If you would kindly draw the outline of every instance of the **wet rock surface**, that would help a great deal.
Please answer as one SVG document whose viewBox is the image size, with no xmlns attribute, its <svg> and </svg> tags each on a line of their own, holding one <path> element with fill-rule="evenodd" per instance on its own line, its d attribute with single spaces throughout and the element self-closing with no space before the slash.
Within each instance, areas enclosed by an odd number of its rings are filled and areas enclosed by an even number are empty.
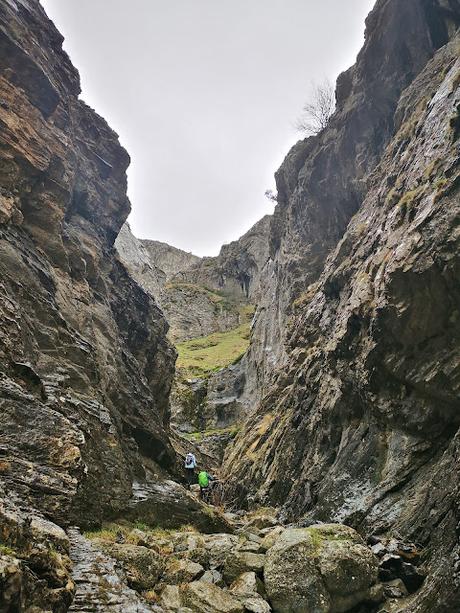
<svg viewBox="0 0 460 613">
<path fill-rule="evenodd" d="M 127 586 L 127 578 L 116 564 L 114 560 L 95 547 L 76 529 L 72 528 L 68 530 L 71 544 L 70 554 L 74 563 L 73 574 L 76 585 L 76 591 L 75 598 L 69 610 L 73 612 L 94 611 L 112 611 L 116 613 L 146 613 L 151 611 L 160 610 L 149 606 L 136 592 Z"/>
<path fill-rule="evenodd" d="M 256 321 L 249 357 L 260 372 L 270 354 L 264 352 L 273 322 L 287 335 L 272 370 L 275 379 L 256 411 L 241 430 L 225 460 L 225 475 L 230 481 L 229 498 L 242 504 L 283 506 L 282 517 L 288 521 L 301 519 L 346 522 L 366 534 L 393 532 L 420 545 L 424 552 L 417 573 L 406 567 L 420 587 L 411 603 L 412 611 L 443 611 L 460 607 L 459 585 L 455 574 L 459 515 L 458 460 L 459 332 L 457 315 L 459 299 L 458 187 L 459 157 L 457 124 L 459 96 L 459 41 L 455 34 L 460 18 L 458 3 L 427 2 L 378 2 L 368 19 L 366 42 L 355 67 L 338 79 L 338 110 L 324 133 L 296 144 L 277 175 L 279 199 L 272 227 L 274 278 L 264 316 Z M 401 31 L 403 22 L 411 27 L 410 37 Z M 389 44 L 392 48 L 382 61 L 381 53 Z"/>
</svg>

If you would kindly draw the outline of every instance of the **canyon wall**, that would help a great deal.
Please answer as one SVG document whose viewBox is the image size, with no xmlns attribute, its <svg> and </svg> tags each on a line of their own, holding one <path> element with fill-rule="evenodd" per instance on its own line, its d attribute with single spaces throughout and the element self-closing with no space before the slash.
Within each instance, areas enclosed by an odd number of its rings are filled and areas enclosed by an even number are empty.
<svg viewBox="0 0 460 613">
<path fill-rule="evenodd" d="M 378 1 L 367 20 L 366 41 L 355 66 L 339 77 L 337 85 L 337 110 L 324 132 L 296 144 L 277 173 L 278 199 L 271 235 L 271 259 L 267 285 L 273 290 L 264 292 L 250 352 L 262 386 L 267 371 L 277 380 L 261 390 L 265 394 L 255 414 L 249 418 L 226 458 L 225 473 L 230 482 L 229 495 L 249 504 L 282 506 L 285 519 L 342 521 L 368 534 L 395 531 L 426 548 L 424 562 L 430 575 L 410 611 L 450 611 L 459 606 L 459 447 L 460 347 L 459 174 L 460 73 L 458 27 L 460 20 L 460 3 L 453 1 Z M 267 339 L 271 337 L 272 354 L 267 356 Z"/>
<path fill-rule="evenodd" d="M 105 121 L 79 99 L 79 77 L 62 48 L 62 39 L 37 0 L 10 0 L 0 3 L 0 500 L 0 533 L 3 551 L 22 550 L 20 563 L 13 557 L 2 560 L 0 609 L 8 595 L 3 571 L 12 573 L 11 585 L 28 584 L 22 594 L 34 592 L 37 603 L 69 602 L 71 588 L 66 570 L 52 571 L 59 556 L 68 554 L 68 539 L 61 529 L 73 522 L 83 527 L 124 511 L 132 494 L 132 482 L 144 478 L 147 470 L 159 474 L 176 474 L 176 456 L 168 439 L 169 393 L 174 372 L 175 351 L 166 338 L 167 322 L 150 295 L 133 280 L 116 256 L 112 245 L 131 208 L 126 193 L 126 170 L 130 159 Z"/>
</svg>

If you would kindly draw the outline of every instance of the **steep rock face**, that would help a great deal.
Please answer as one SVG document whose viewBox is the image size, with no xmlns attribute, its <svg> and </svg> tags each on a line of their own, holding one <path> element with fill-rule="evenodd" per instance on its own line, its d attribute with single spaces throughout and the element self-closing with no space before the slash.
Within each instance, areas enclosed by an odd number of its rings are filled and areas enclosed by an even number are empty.
<svg viewBox="0 0 460 613">
<path fill-rule="evenodd" d="M 136 238 L 132 233 L 129 224 L 126 222 L 122 227 L 115 241 L 115 247 L 120 259 L 131 275 L 155 300 L 159 304 L 162 290 L 166 282 L 167 277 L 165 271 L 158 267 L 151 258 L 149 253 L 145 247 L 143 241 Z"/>
<path fill-rule="evenodd" d="M 175 276 L 176 274 L 187 270 L 198 264 L 201 258 L 193 254 L 159 241 L 145 239 L 140 241 L 149 255 L 151 261 L 159 268 L 164 271 L 168 280 Z"/>
<path fill-rule="evenodd" d="M 251 299 L 256 293 L 259 287 L 261 273 L 269 257 L 269 250 L 268 239 L 272 218 L 269 214 L 260 220 L 245 234 L 237 240 L 223 246 L 218 256 L 214 258 L 204 258 L 180 276 L 188 281 L 223 292 L 227 295 Z"/>
<path fill-rule="evenodd" d="M 283 370 L 256 413 L 247 423 L 227 459 L 226 470 L 234 485 L 229 489 L 242 500 L 248 492 L 238 484 L 244 480 L 255 503 L 282 505 L 287 518 L 307 517 L 346 522 L 366 533 L 396 531 L 427 547 L 424 563 L 428 578 L 412 602 L 410 611 L 448 611 L 460 607 L 458 564 L 459 493 L 457 476 L 459 467 L 458 401 L 459 395 L 459 209 L 459 38 L 442 48 L 430 62 L 430 56 L 451 37 L 460 21 L 460 5 L 456 2 L 387 2 L 378 2 L 368 21 L 367 39 L 356 66 L 338 79 L 338 111 L 323 134 L 296 145 L 278 174 L 279 201 L 272 232 L 275 301 L 256 326 L 267 327 L 284 320 L 287 342 Z"/>
<path fill-rule="evenodd" d="M 169 337 L 175 343 L 211 334 L 218 331 L 230 330 L 238 326 L 240 318 L 238 308 L 243 296 L 238 296 L 234 299 L 213 288 L 202 279 L 196 281 L 194 273 L 189 279 L 188 270 L 201 263 L 200 258 L 160 242 L 137 239 L 132 233 L 128 224 L 125 224 L 115 242 L 115 246 L 122 262 L 142 287 L 153 296 L 165 315 L 170 326 Z M 208 258 L 211 263 L 217 258 Z"/>
<path fill-rule="evenodd" d="M 285 349 L 287 322 L 295 307 L 295 301 L 321 273 L 325 259 L 340 239 L 350 219 L 360 206 L 367 191 L 365 177 L 376 165 L 393 132 L 394 113 L 402 90 L 407 87 L 437 49 L 446 43 L 458 24 L 458 0 L 411 0 L 401 3 L 396 0 L 379 0 L 366 20 L 366 40 L 355 65 L 339 77 L 336 90 L 337 108 L 327 130 L 316 136 L 297 143 L 289 153 L 277 174 L 278 202 L 272 222 L 270 258 L 262 274 L 260 297 L 249 355 L 251 379 L 258 382 L 252 396 L 258 398 L 269 389 L 274 371 L 288 362 Z"/>
<path fill-rule="evenodd" d="M 132 478 L 144 475 L 143 460 L 168 470 L 175 470 L 175 455 L 167 437 L 168 401 L 176 354 L 166 339 L 167 323 L 152 299 L 130 276 L 114 255 L 112 244 L 131 207 L 126 195 L 126 168 L 130 159 L 105 121 L 78 99 L 79 76 L 61 47 L 62 39 L 36 0 L 2 2 L 0 9 L 0 218 L 0 427 L 1 479 L 8 491 L 18 493 L 24 507 L 30 506 L 64 527 L 68 522 L 91 523 L 124 508 L 131 494 Z"/>
<path fill-rule="evenodd" d="M 155 241 L 140 240 L 134 237 L 126 223 L 118 237 L 115 244 L 121 260 L 130 272 L 147 291 L 152 294 L 163 311 L 171 327 L 168 337 L 180 347 L 184 341 L 203 338 L 218 332 L 230 332 L 243 324 L 252 314 L 248 315 L 248 302 L 258 302 L 261 276 L 269 257 L 269 236 L 272 217 L 267 215 L 258 222 L 238 240 L 223 246 L 218 256 L 213 258 L 188 258 L 189 254 Z M 192 380 L 190 373 L 181 371 L 181 359 L 178 363 L 180 371 L 171 398 L 173 423 L 182 431 L 191 431 L 226 428 L 240 422 L 251 407 L 256 383 L 247 373 L 250 362 L 244 357 L 239 363 L 215 372 L 209 371 L 204 379 Z M 210 337 L 209 346 L 216 345 L 220 340 Z M 225 432 L 225 444 L 230 440 Z M 231 342 L 224 338 L 223 343 Z"/>
</svg>

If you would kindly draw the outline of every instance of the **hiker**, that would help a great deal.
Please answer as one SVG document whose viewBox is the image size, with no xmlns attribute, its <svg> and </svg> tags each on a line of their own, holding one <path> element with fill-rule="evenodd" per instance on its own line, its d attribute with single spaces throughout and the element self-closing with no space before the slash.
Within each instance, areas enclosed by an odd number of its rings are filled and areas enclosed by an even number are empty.
<svg viewBox="0 0 460 613">
<path fill-rule="evenodd" d="M 207 471 L 200 471 L 198 475 L 198 481 L 200 488 L 200 498 L 204 501 L 209 502 L 209 496 L 211 491 L 210 484 L 212 482 L 216 479 L 210 475 Z"/>
<path fill-rule="evenodd" d="M 185 466 L 187 481 L 190 487 L 195 481 L 195 477 L 196 459 L 194 453 L 188 452 L 185 458 Z"/>
</svg>

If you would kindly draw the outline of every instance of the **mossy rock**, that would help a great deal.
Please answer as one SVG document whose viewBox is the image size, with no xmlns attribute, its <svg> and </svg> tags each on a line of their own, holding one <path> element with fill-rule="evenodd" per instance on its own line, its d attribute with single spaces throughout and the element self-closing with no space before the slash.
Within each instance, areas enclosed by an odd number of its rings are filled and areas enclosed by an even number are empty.
<svg viewBox="0 0 460 613">
<path fill-rule="evenodd" d="M 142 546 L 127 544 L 121 544 L 104 542 L 100 544 L 101 548 L 118 561 L 119 561 L 126 573 L 129 585 L 133 588 L 139 591 L 152 589 L 158 581 L 165 568 L 165 557 L 159 554 L 153 550 Z"/>
<path fill-rule="evenodd" d="M 264 575 L 267 592 L 275 613 L 298 613 L 308 611 L 323 613 L 346 611 L 372 597 L 372 589 L 377 580 L 378 560 L 364 544 L 359 534 L 347 526 L 332 524 L 327 524 L 308 528 L 286 529 L 267 552 Z"/>
</svg>

